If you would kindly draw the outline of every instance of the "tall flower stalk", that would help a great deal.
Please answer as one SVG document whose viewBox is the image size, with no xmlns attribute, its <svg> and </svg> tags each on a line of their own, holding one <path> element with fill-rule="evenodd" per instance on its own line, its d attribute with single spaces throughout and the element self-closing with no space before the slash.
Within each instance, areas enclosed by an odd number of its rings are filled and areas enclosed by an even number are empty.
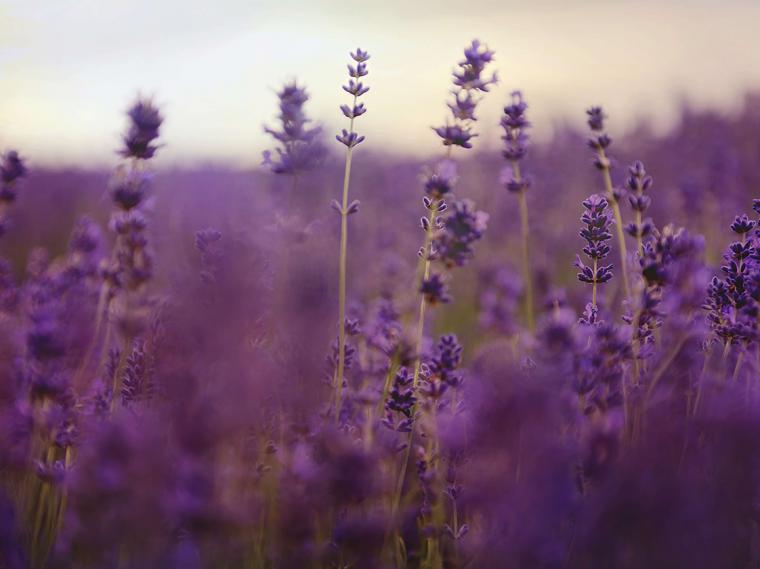
<svg viewBox="0 0 760 569">
<path fill-rule="evenodd" d="M 535 319 L 532 280 L 530 265 L 530 235 L 528 211 L 526 193 L 531 184 L 530 180 L 521 173 L 520 163 L 527 153 L 528 145 L 528 139 L 527 128 L 531 125 L 524 114 L 528 106 L 524 101 L 520 91 L 516 91 L 511 94 L 511 101 L 504 109 L 504 114 L 500 123 L 505 132 L 501 139 L 506 143 L 502 154 L 509 163 L 509 167 L 503 172 L 503 181 L 508 191 L 517 194 L 519 205 L 521 229 L 522 261 L 522 268 L 525 290 L 525 316 L 530 332 L 535 332 Z"/>
<path fill-rule="evenodd" d="M 122 329 L 130 336 L 138 320 L 131 320 L 128 293 L 142 289 L 153 273 L 153 260 L 149 250 L 146 232 L 147 222 L 139 210 L 150 186 L 150 176 L 147 165 L 161 146 L 156 143 L 164 119 L 159 110 L 150 99 L 139 98 L 128 111 L 129 128 L 122 138 L 123 146 L 118 152 L 128 162 L 119 166 L 110 181 L 109 188 L 116 210 L 112 216 L 110 227 L 117 237 L 111 256 L 102 271 L 103 277 L 97 309 L 93 339 L 79 369 L 79 374 L 83 373 L 89 364 L 93 349 L 98 341 L 104 317 L 106 320 L 106 328 L 102 344 L 101 364 L 105 360 L 110 348 L 112 327 L 109 316 L 113 308 L 113 302 L 119 291 L 123 291 L 121 310 Z M 125 346 L 131 345 L 131 341 L 125 338 Z M 120 387 L 114 383 L 113 394 Z"/>
<path fill-rule="evenodd" d="M 484 76 L 485 69 L 494 59 L 494 53 L 475 39 L 464 51 L 464 58 L 453 73 L 453 101 L 448 103 L 454 122 L 447 120 L 444 126 L 432 127 L 446 148 L 446 158 L 426 180 L 423 203 L 429 213 L 420 220 L 425 234 L 423 245 L 419 251 L 420 263 L 416 274 L 420 298 L 414 342 L 414 369 L 412 377 L 412 390 L 416 392 L 419 387 L 426 312 L 427 306 L 450 301 L 443 275 L 431 272 L 432 261 L 439 259 L 447 266 L 462 265 L 471 255 L 471 243 L 482 236 L 488 216 L 482 212 L 473 212 L 471 202 L 457 202 L 454 214 L 445 220 L 437 216 L 448 208 L 444 198 L 450 194 L 456 179 L 456 166 L 451 160 L 452 147 L 472 148 L 472 138 L 478 135 L 471 130 L 476 119 L 475 111 L 480 99 L 476 97 L 477 92 L 489 92 L 489 87 L 498 82 L 496 72 L 489 77 Z M 409 437 L 400 468 L 391 506 L 391 520 L 395 517 L 406 476 L 414 432 L 414 423 L 409 427 Z"/>
<path fill-rule="evenodd" d="M 611 177 L 611 162 L 607 154 L 607 150 L 613 141 L 605 131 L 604 124 L 606 117 L 601 107 L 595 106 L 587 110 L 588 124 L 592 134 L 588 141 L 589 146 L 597 153 L 593 163 L 602 174 L 606 197 L 615 219 L 617 240 L 619 248 L 623 286 L 626 299 L 631 299 L 631 294 L 627 268 L 627 250 L 625 241 L 624 226 L 616 192 Z"/>
<path fill-rule="evenodd" d="M 333 206 L 341 216 L 341 233 L 339 255 L 339 304 L 338 327 L 338 359 L 334 383 L 335 415 L 337 420 L 340 414 L 345 367 L 346 339 L 345 323 L 346 317 L 346 281 L 348 226 L 347 221 L 349 215 L 358 211 L 358 201 L 349 204 L 349 187 L 353 149 L 365 139 L 354 131 L 354 120 L 366 112 L 365 103 L 359 103 L 357 99 L 370 90 L 361 82 L 361 78 L 368 74 L 366 63 L 370 57 L 367 52 L 357 48 L 356 53 L 349 53 L 356 65 L 348 64 L 349 82 L 342 89 L 354 97 L 351 106 L 343 104 L 340 108 L 345 117 L 349 119 L 349 128 L 342 130 L 341 134 L 336 136 L 336 140 L 346 146 L 342 199 L 340 203 L 333 201 Z"/>
</svg>

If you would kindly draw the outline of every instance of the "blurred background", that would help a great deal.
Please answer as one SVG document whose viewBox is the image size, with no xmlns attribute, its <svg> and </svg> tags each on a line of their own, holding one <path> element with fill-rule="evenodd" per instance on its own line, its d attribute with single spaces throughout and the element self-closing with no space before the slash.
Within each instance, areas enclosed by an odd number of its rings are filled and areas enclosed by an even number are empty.
<svg viewBox="0 0 760 569">
<path fill-rule="evenodd" d="M 0 0 L 0 147 L 17 146 L 36 166 L 110 166 L 124 125 L 123 112 L 137 93 L 154 95 L 168 117 L 161 135 L 166 147 L 158 154 L 157 167 L 197 164 L 199 160 L 239 167 L 258 166 L 262 150 L 272 145 L 262 131 L 262 123 L 273 120 L 277 112 L 275 90 L 286 80 L 298 78 L 313 96 L 306 110 L 331 132 L 344 122 L 339 110 L 348 51 L 360 46 L 371 52 L 368 107 L 360 129 L 369 137 L 365 147 L 422 157 L 437 150 L 439 142 L 428 127 L 443 121 L 450 74 L 468 40 L 478 37 L 496 51 L 501 83 L 485 100 L 480 112 L 480 148 L 498 148 L 498 113 L 510 90 L 522 88 L 530 104 L 535 138 L 546 141 L 565 124 L 581 126 L 587 106 L 603 103 L 611 118 L 610 129 L 619 135 L 645 129 L 661 134 L 675 125 L 684 106 L 734 114 L 743 106 L 746 94 L 760 87 L 757 28 L 760 17 L 760 2 L 735 0 L 584 1 L 440 0 L 365 0 L 361 2 L 292 0 L 227 0 L 220 2 L 193 0 L 76 0 L 58 1 Z"/>
</svg>

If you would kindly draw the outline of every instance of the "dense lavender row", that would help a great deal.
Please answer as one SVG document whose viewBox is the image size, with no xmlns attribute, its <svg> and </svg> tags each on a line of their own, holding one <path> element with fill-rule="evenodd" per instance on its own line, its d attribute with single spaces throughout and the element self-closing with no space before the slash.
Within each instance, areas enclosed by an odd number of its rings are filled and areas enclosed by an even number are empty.
<svg viewBox="0 0 760 569">
<path fill-rule="evenodd" d="M 430 133 L 442 142 L 442 156 L 426 164 L 382 155 L 355 128 L 371 102 L 367 81 L 369 53 L 352 52 L 342 110 L 349 127 L 336 136 L 344 155 L 339 163 L 320 127 L 307 117 L 308 91 L 294 82 L 281 88 L 277 127 L 264 127 L 276 143 L 259 172 L 152 172 L 151 161 L 161 148 L 162 112 L 148 99 L 131 106 L 118 164 L 111 174 L 40 171 L 12 150 L 0 162 L 0 246 L 6 259 L 0 269 L 0 568 L 561 568 L 744 568 L 759 565 L 760 420 L 758 324 L 760 314 L 760 202 L 750 195 L 760 182 L 760 103 L 751 101 L 736 119 L 686 111 L 677 129 L 660 138 L 645 131 L 613 143 L 614 123 L 599 106 L 587 110 L 588 135 L 562 130 L 549 145 L 531 145 L 528 99 L 518 90 L 504 103 L 502 155 L 475 154 L 478 104 L 498 81 L 493 51 L 474 40 L 455 69 L 446 119 Z"/>
</svg>

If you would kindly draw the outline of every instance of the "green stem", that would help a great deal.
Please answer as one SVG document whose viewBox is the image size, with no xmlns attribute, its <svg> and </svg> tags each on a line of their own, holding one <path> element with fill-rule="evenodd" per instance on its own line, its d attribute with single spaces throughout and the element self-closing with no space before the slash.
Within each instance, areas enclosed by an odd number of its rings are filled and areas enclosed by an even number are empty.
<svg viewBox="0 0 760 569">
<path fill-rule="evenodd" d="M 608 201 L 613 211 L 620 254 L 621 266 L 621 272 L 626 299 L 631 299 L 627 265 L 627 252 L 621 212 L 615 195 L 610 172 L 609 161 L 603 149 L 598 149 L 599 160 L 602 165 L 602 173 Z"/>
<path fill-rule="evenodd" d="M 740 351 L 737 358 L 733 372 L 732 377 L 732 381 L 736 381 L 738 377 L 743 361 L 746 348 L 746 346 L 745 349 Z"/>
<path fill-rule="evenodd" d="M 529 226 L 528 209 L 525 189 L 521 189 L 518 195 L 519 203 L 521 226 L 522 254 L 522 267 L 523 277 L 525 284 L 525 310 L 526 318 L 530 332 L 535 332 L 535 322 L 532 281 L 530 268 L 529 245 L 529 236 L 530 238 Z M 519 164 L 515 159 L 511 161 L 514 181 L 519 184 L 522 179 Z"/>
<path fill-rule="evenodd" d="M 339 257 L 339 347 L 337 371 L 335 383 L 335 420 L 339 421 L 345 366 L 345 356 L 346 340 L 345 325 L 346 303 L 346 276 L 348 227 L 347 223 L 349 186 L 352 154 L 352 147 L 348 146 L 346 151 L 341 208 L 341 233 Z M 350 117 L 349 134 L 354 134 L 354 118 Z M 353 107 L 356 107 L 357 95 L 354 94 Z"/>
</svg>

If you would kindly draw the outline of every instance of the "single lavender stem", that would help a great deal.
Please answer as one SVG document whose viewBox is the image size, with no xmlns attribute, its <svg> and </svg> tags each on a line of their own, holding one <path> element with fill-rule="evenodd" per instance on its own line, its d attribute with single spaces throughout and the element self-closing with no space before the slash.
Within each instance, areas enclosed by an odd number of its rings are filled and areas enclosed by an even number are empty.
<svg viewBox="0 0 760 569">
<path fill-rule="evenodd" d="M 596 308 L 597 304 L 596 298 L 597 296 L 597 286 L 598 282 L 596 278 L 598 267 L 598 260 L 593 258 L 593 263 L 594 279 L 592 285 L 592 303 Z"/>
<path fill-rule="evenodd" d="M 621 272 L 626 299 L 631 299 L 630 287 L 628 278 L 627 259 L 627 248 L 626 248 L 622 217 L 619 205 L 615 195 L 609 167 L 609 160 L 606 156 L 604 149 L 600 148 L 598 152 L 600 160 L 603 165 L 602 171 L 605 188 L 608 200 L 611 206 L 615 220 L 616 232 L 619 248 L 621 263 Z"/>
<path fill-rule="evenodd" d="M 370 89 L 361 83 L 360 78 L 368 74 L 366 62 L 369 58 L 369 53 L 359 49 L 349 55 L 356 62 L 356 66 L 348 65 L 348 69 L 350 80 L 343 90 L 354 96 L 351 107 L 347 105 L 341 106 L 341 111 L 349 120 L 349 129 L 336 136 L 336 140 L 346 146 L 346 151 L 342 197 L 340 205 L 333 201 L 333 206 L 338 209 L 341 216 L 341 234 L 339 256 L 339 311 L 338 334 L 338 357 L 337 370 L 335 376 L 335 420 L 339 420 L 342 401 L 342 392 L 345 370 L 346 338 L 345 324 L 346 308 L 347 248 L 348 232 L 347 217 L 358 210 L 358 202 L 349 203 L 348 198 L 353 148 L 364 140 L 364 136 L 359 136 L 354 130 L 354 124 L 355 118 L 365 113 L 366 109 L 363 104 L 357 104 L 358 98 Z"/>
<path fill-rule="evenodd" d="M 529 224 L 527 200 L 526 193 L 531 184 L 529 178 L 523 177 L 520 166 L 520 162 L 527 155 L 529 138 L 528 131 L 530 124 L 526 116 L 527 105 L 520 91 L 514 91 L 511 95 L 511 100 L 504 108 L 504 113 L 499 125 L 504 129 L 504 135 L 501 137 L 505 144 L 502 154 L 507 160 L 511 168 L 511 177 L 507 173 L 506 188 L 510 193 L 517 193 L 520 213 L 522 249 L 522 270 L 525 289 L 524 304 L 525 318 L 530 332 L 535 332 L 535 321 L 532 278 L 530 268 L 529 233 Z"/>
<path fill-rule="evenodd" d="M 341 235 L 339 257 L 339 346 L 338 365 L 335 389 L 335 411 L 336 421 L 339 416 L 342 399 L 342 388 L 344 379 L 346 338 L 345 325 L 346 301 L 346 281 L 347 249 L 348 229 L 347 222 L 348 198 L 352 153 L 352 146 L 347 146 L 345 159 L 344 176 L 341 209 Z M 349 125 L 349 134 L 353 134 L 354 117 L 351 117 Z M 356 106 L 357 96 L 353 96 L 353 106 Z"/>
<path fill-rule="evenodd" d="M 527 199 L 523 188 L 518 194 L 521 224 L 522 248 L 522 268 L 525 285 L 525 310 L 529 331 L 535 332 L 535 320 L 532 281 L 530 266 L 529 237 L 530 237 Z M 519 165 L 516 161 L 512 161 L 512 167 L 516 182 L 521 183 L 521 177 Z"/>
</svg>

